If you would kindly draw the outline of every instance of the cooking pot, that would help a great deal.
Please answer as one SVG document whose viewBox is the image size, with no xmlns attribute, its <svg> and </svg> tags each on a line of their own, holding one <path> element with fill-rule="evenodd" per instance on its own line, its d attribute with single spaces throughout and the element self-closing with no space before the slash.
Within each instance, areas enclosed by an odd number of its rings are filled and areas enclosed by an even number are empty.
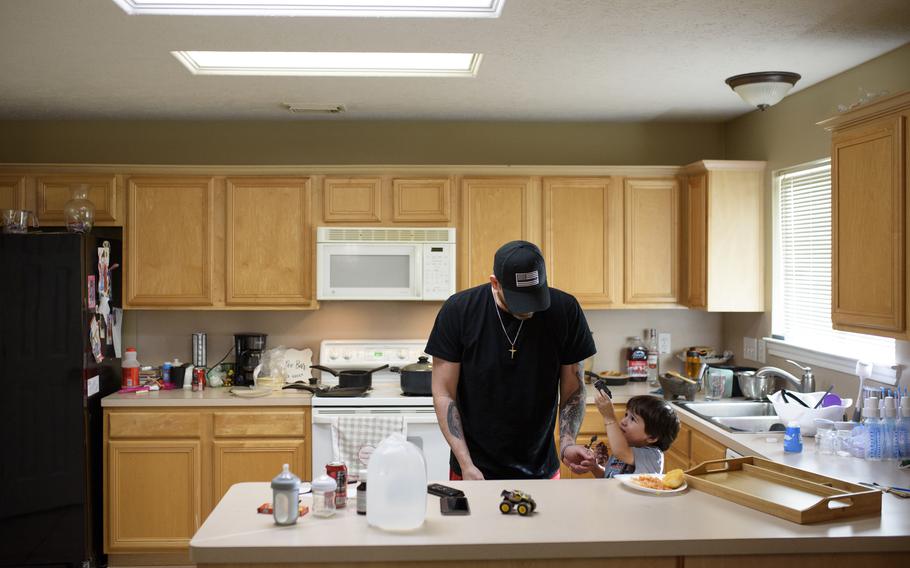
<svg viewBox="0 0 910 568">
<path fill-rule="evenodd" d="M 330 368 L 318 365 L 312 365 L 311 368 L 328 372 L 334 376 L 338 377 L 339 381 L 338 386 L 343 388 L 348 387 L 360 387 L 371 388 L 372 384 L 372 373 L 387 368 L 389 364 L 386 364 L 371 370 L 359 370 L 355 369 L 338 371 Z"/>
<path fill-rule="evenodd" d="M 751 400 L 762 400 L 771 394 L 776 390 L 775 377 L 772 373 L 764 376 L 757 376 L 755 371 L 743 371 L 736 373 L 737 381 L 744 397 Z"/>
<path fill-rule="evenodd" d="M 418 362 L 407 365 L 397 371 L 401 373 L 400 382 L 403 395 L 424 396 L 431 396 L 432 364 L 426 356 L 422 356 L 418 358 Z"/>
</svg>

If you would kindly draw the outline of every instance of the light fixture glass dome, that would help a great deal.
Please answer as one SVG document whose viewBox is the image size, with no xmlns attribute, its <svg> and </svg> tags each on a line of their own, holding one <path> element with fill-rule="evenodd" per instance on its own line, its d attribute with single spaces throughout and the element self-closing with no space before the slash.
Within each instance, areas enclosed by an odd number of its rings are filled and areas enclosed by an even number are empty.
<svg viewBox="0 0 910 568">
<path fill-rule="evenodd" d="M 763 111 L 777 103 L 784 98 L 789 91 L 801 77 L 798 73 L 786 72 L 758 72 L 733 76 L 726 79 L 726 83 L 745 101 Z"/>
</svg>

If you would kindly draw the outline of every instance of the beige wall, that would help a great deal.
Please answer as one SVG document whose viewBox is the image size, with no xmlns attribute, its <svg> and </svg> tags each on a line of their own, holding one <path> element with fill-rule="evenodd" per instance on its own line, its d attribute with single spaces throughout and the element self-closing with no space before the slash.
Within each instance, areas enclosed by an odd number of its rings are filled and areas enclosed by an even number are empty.
<svg viewBox="0 0 910 568">
<path fill-rule="evenodd" d="M 218 164 L 283 165 L 327 164 L 462 164 L 605 165 L 681 165 L 701 159 L 723 158 L 722 129 L 719 123 L 528 123 L 506 122 L 406 122 L 302 121 L 264 121 L 206 122 L 160 121 L 0 121 L 0 163 Z"/>
<path fill-rule="evenodd" d="M 900 48 L 790 96 L 766 112 L 754 112 L 724 124 L 725 159 L 767 160 L 770 172 L 830 156 L 830 134 L 815 123 L 838 113 L 838 105 L 848 105 L 858 100 L 862 93 L 886 91 L 893 94 L 910 89 L 910 43 Z M 770 334 L 771 315 L 769 310 L 763 314 L 725 314 L 723 323 L 725 347 L 741 355 L 744 336 L 763 337 Z M 849 375 L 820 369 L 816 374 L 818 387 L 825 388 L 833 382 L 841 394 L 848 393 L 855 397 L 856 379 Z M 898 342 L 897 354 L 898 362 L 910 366 L 910 342 Z M 772 235 L 770 219 L 772 176 L 768 176 L 766 207 L 768 223 L 766 234 Z M 766 305 L 771 305 L 770 296 L 772 274 L 768 270 L 766 286 L 767 296 Z M 770 236 L 766 248 L 766 266 L 772 266 Z M 772 357 L 767 363 L 788 368 L 790 364 Z"/>
</svg>

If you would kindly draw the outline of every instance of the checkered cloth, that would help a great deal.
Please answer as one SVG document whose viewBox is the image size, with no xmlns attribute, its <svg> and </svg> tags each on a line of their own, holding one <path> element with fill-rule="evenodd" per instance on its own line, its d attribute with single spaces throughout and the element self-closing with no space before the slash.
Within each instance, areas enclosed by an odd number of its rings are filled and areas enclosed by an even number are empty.
<svg viewBox="0 0 910 568">
<path fill-rule="evenodd" d="M 359 416 L 344 416 L 334 417 L 331 426 L 332 432 L 334 459 L 344 462 L 347 466 L 351 475 L 357 475 L 361 469 L 367 469 L 369 457 L 382 440 L 392 433 L 399 433 L 406 437 L 407 433 L 406 425 L 402 416 L 385 416 L 361 415 Z"/>
</svg>

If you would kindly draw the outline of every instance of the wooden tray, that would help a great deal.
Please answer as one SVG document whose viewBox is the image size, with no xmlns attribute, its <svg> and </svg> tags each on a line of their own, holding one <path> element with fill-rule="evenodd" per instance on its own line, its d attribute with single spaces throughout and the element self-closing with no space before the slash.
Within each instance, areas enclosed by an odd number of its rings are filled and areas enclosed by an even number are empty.
<svg viewBox="0 0 910 568">
<path fill-rule="evenodd" d="M 881 492 L 868 488 L 752 456 L 733 459 L 717 460 L 705 462 L 686 472 L 685 477 L 689 486 L 748 507 L 800 524 L 804 524 L 862 516 L 881 516 Z"/>
</svg>

